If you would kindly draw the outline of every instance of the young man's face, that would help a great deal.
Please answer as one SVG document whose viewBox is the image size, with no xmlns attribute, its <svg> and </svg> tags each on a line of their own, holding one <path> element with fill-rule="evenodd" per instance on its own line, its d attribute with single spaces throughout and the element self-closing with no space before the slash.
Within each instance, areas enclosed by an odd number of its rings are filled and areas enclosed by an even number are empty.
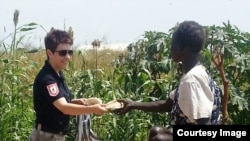
<svg viewBox="0 0 250 141">
<path fill-rule="evenodd" d="M 181 61 L 182 54 L 182 50 L 180 44 L 175 41 L 174 40 L 171 44 L 171 56 L 174 62 L 181 62 L 182 60 Z"/>
</svg>

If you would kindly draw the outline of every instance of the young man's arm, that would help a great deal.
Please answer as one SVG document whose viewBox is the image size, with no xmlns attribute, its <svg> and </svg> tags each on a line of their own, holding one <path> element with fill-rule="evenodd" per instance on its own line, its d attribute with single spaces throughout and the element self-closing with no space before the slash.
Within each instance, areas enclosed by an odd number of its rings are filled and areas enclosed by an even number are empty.
<svg viewBox="0 0 250 141">
<path fill-rule="evenodd" d="M 112 111 L 115 113 L 119 115 L 121 115 L 125 114 L 131 110 L 135 110 L 133 109 L 140 110 L 146 112 L 170 112 L 172 108 L 173 102 L 173 100 L 169 99 L 165 100 L 161 100 L 152 102 L 138 102 L 130 100 L 117 100 L 118 102 L 122 102 L 123 104 L 123 108 L 116 110 Z"/>
<path fill-rule="evenodd" d="M 151 102 L 133 102 L 133 104 L 131 104 L 131 110 L 134 109 L 141 110 L 145 112 L 170 112 L 172 108 L 173 102 L 171 99 L 166 99 L 168 100 L 162 100 Z"/>
</svg>

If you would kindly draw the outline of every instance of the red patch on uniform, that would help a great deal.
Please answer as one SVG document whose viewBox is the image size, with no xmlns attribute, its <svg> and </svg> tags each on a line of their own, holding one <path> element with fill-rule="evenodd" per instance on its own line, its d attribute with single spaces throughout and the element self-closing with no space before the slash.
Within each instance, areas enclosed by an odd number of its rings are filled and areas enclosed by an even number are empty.
<svg viewBox="0 0 250 141">
<path fill-rule="evenodd" d="M 54 84 L 47 85 L 47 89 L 49 93 L 50 96 L 54 96 L 53 97 L 58 95 L 59 94 L 59 90 L 57 84 L 56 83 L 52 83 Z"/>
</svg>

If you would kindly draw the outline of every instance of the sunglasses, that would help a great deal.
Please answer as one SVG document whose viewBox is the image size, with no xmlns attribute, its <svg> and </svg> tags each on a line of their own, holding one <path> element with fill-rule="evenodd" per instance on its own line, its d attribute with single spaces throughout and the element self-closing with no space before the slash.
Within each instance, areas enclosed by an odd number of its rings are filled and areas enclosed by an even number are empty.
<svg viewBox="0 0 250 141">
<path fill-rule="evenodd" d="M 62 57 L 67 55 L 67 52 L 71 57 L 73 54 L 73 50 L 58 50 L 60 51 L 55 51 L 53 52 L 58 52 L 59 56 L 63 56 Z"/>
</svg>

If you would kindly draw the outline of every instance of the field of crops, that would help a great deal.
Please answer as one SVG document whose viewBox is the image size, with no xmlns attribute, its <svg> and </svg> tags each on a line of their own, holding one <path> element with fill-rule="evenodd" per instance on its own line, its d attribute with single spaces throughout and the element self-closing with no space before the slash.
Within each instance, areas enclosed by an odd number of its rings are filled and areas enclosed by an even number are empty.
<svg viewBox="0 0 250 141">
<path fill-rule="evenodd" d="M 64 71 L 70 90 L 75 98 L 86 97 L 99 97 L 105 102 L 119 98 L 128 98 L 139 101 L 152 101 L 160 99 L 164 99 L 175 86 L 179 76 L 178 64 L 174 64 L 169 57 L 169 48 L 173 28 L 167 33 L 148 31 L 144 33 L 144 38 L 128 45 L 126 49 L 121 51 L 108 49 L 100 50 L 95 48 L 88 50 L 75 50 L 73 58 L 68 67 Z M 32 87 L 35 76 L 42 66 L 46 57 L 44 49 L 27 50 L 27 47 L 22 42 L 23 37 L 27 31 L 31 31 L 39 25 L 31 23 L 23 26 L 18 27 L 11 37 L 12 41 L 8 42 L 1 40 L 0 45 L 1 50 L 0 55 L 0 86 L 0 141 L 15 141 L 26 140 L 33 126 L 34 120 L 34 114 L 32 96 Z M 250 124 L 249 106 L 250 100 L 250 34 L 242 32 L 236 27 L 231 25 L 228 21 L 223 27 L 213 26 L 206 27 L 207 35 L 206 47 L 201 55 L 202 62 L 209 70 L 219 85 L 223 92 L 222 98 L 223 102 L 222 108 L 223 124 Z M 140 111 L 132 111 L 123 116 L 117 116 L 112 113 L 108 113 L 102 116 L 92 115 L 92 130 L 105 141 L 142 141 L 147 140 L 148 130 L 154 125 L 160 125 L 165 126 L 169 123 L 169 113 L 144 113 Z M 65 140 L 70 141 L 74 141 L 76 128 L 76 117 L 71 117 L 71 131 Z M 229 99 L 225 99 L 225 95 L 229 95 Z M 70 28 L 68 32 L 73 32 Z M 21 32 L 22 36 L 18 36 Z M 23 49 L 19 49 L 20 45 Z"/>
</svg>

